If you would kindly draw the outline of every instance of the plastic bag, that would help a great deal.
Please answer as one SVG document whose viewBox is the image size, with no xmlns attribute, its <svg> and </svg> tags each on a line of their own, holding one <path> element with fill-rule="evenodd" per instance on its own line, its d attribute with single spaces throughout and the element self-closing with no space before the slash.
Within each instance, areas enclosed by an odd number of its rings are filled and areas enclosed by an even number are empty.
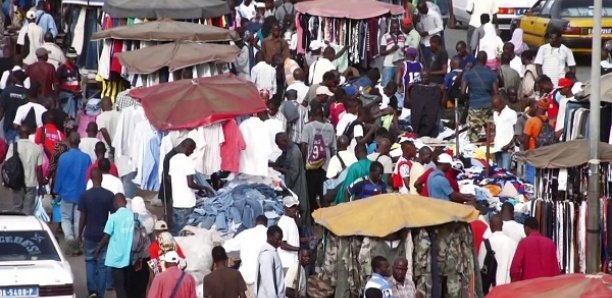
<svg viewBox="0 0 612 298">
<path fill-rule="evenodd" d="M 35 200 L 34 211 L 34 215 L 39 219 L 45 222 L 49 222 L 51 220 L 50 219 L 47 213 L 44 208 L 43 204 L 42 203 L 43 196 L 39 195 L 38 195 Z"/>
</svg>

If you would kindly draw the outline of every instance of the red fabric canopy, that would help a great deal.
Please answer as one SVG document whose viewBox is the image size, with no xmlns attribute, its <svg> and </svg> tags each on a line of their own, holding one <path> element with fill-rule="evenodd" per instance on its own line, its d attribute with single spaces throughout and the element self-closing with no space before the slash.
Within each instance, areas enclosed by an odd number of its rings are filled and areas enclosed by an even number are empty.
<svg viewBox="0 0 612 298">
<path fill-rule="evenodd" d="M 161 84 L 145 88 L 130 90 L 129 95 L 139 101 L 143 106 L 147 118 L 154 127 L 161 130 L 175 130 L 190 129 L 243 115 L 264 111 L 266 107 L 253 83 L 239 78 L 231 74 L 225 74 L 217 76 L 204 78 L 190 79 Z"/>
<path fill-rule="evenodd" d="M 372 18 L 381 16 L 387 14 L 398 15 L 405 12 L 404 8 L 401 6 L 382 2 L 374 0 L 315 0 L 313 1 L 308 1 L 300 2 L 295 5 L 295 9 L 299 12 L 316 16 L 338 18 L 345 18 L 357 20 Z"/>
<path fill-rule="evenodd" d="M 554 277 L 546 277 L 512 283 L 495 287 L 486 298 L 506 298 L 527 297 L 550 298 L 560 298 L 564 297 L 589 298 L 612 297 L 612 276 L 607 274 L 600 273 L 595 275 L 575 274 L 561 275 Z"/>
</svg>

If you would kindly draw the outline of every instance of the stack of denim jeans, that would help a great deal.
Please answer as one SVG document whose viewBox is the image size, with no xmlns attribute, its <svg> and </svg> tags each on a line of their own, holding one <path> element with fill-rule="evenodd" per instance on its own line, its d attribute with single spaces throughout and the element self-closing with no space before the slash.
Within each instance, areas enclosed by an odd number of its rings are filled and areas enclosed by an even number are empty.
<svg viewBox="0 0 612 298">
<path fill-rule="evenodd" d="M 256 217 L 267 212 L 274 212 L 280 216 L 283 212 L 282 197 L 270 187 L 264 184 L 243 184 L 230 188 L 226 188 L 219 190 L 216 196 L 198 201 L 193 212 L 188 219 L 187 224 L 201 228 L 210 229 L 214 226 L 217 230 L 223 234 L 233 234 L 240 230 L 254 227 Z"/>
</svg>

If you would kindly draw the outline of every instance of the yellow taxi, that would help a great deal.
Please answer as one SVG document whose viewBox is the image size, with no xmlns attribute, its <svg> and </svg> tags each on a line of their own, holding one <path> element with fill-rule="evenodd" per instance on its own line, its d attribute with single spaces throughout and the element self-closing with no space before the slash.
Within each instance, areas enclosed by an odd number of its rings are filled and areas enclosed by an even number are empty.
<svg viewBox="0 0 612 298">
<path fill-rule="evenodd" d="M 592 42 L 593 14 L 593 1 L 583 0 L 538 0 L 518 21 L 518 28 L 521 28 L 524 32 L 523 38 L 525 43 L 532 47 L 538 47 L 547 43 L 546 34 L 551 28 L 555 27 L 562 30 L 564 43 L 568 47 L 575 53 L 591 53 Z M 612 0 L 603 0 L 602 35 L 602 44 L 608 40 L 612 40 Z"/>
</svg>

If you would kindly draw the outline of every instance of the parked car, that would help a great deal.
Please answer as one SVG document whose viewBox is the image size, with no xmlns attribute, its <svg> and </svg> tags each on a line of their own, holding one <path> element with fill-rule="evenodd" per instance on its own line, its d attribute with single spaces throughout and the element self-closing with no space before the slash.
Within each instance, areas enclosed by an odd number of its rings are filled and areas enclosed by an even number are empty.
<svg viewBox="0 0 612 298">
<path fill-rule="evenodd" d="M 70 265 L 62 253 L 59 245 L 46 223 L 33 216 L 14 213 L 0 213 L 0 297 L 49 297 L 64 298 L 75 297 L 73 284 L 74 280 Z"/>
<path fill-rule="evenodd" d="M 518 18 L 529 10 L 538 0 L 496 0 L 499 7 L 497 15 L 499 27 L 502 34 L 506 35 L 510 34 L 512 21 Z M 473 7 L 468 7 L 468 3 L 470 0 L 453 0 L 453 10 L 456 21 L 458 21 L 465 25 L 468 24 L 471 16 L 467 11 L 473 11 Z M 478 5 L 478 0 L 472 0 L 475 5 Z"/>
<path fill-rule="evenodd" d="M 539 47 L 547 42 L 546 34 L 553 28 L 558 28 L 562 30 L 563 34 L 564 44 L 575 53 L 590 54 L 592 45 L 593 11 L 593 2 L 582 0 L 538 0 L 534 6 L 523 16 L 518 20 L 518 27 L 524 31 L 524 40 L 530 47 Z M 612 0 L 603 0 L 602 29 L 602 43 L 612 39 Z"/>
</svg>

